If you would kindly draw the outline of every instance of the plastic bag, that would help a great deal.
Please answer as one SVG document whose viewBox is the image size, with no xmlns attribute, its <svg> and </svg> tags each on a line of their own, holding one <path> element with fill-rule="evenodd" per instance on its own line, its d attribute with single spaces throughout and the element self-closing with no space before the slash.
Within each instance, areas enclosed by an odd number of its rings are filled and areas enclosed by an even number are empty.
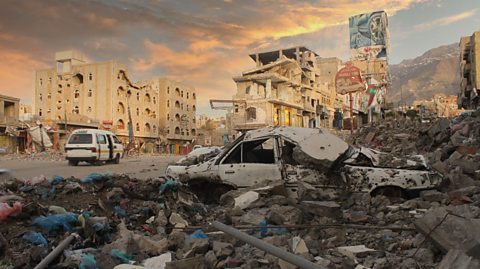
<svg viewBox="0 0 480 269">
<path fill-rule="evenodd" d="M 23 180 L 24 184 L 29 185 L 37 185 L 47 180 L 47 178 L 45 176 L 41 175 L 42 176 L 37 176 L 30 179 L 25 179 Z"/>
<path fill-rule="evenodd" d="M 41 233 L 32 231 L 25 233 L 22 237 L 23 239 L 32 243 L 35 245 L 46 247 L 48 246 L 48 242 L 45 238 Z"/>
<path fill-rule="evenodd" d="M 93 255 L 87 253 L 82 256 L 81 262 L 79 268 L 82 269 L 99 269 L 97 265 L 96 261 Z"/>
<path fill-rule="evenodd" d="M 56 230 L 62 228 L 66 231 L 72 230 L 70 224 L 78 222 L 77 221 L 77 215 L 73 213 L 68 212 L 64 214 L 59 214 L 46 216 L 42 216 L 38 217 L 33 220 L 33 224 L 38 226 L 44 229 L 49 231 Z"/>
<path fill-rule="evenodd" d="M 129 264 L 132 259 L 133 258 L 129 256 L 125 253 L 118 249 L 112 249 L 110 253 L 111 256 L 116 258 L 120 260 L 122 263 L 126 263 Z"/>
<path fill-rule="evenodd" d="M 2 221 L 6 219 L 10 216 L 15 216 L 21 213 L 22 209 L 22 203 L 17 201 L 13 205 L 13 207 L 9 207 L 11 206 L 7 203 L 0 203 L 0 221 Z"/>
<path fill-rule="evenodd" d="M 108 176 L 108 173 L 103 174 L 103 175 L 99 173 L 92 173 L 88 175 L 81 179 L 81 183 L 87 183 L 98 182 L 102 181 L 102 178 Z"/>
<path fill-rule="evenodd" d="M 169 179 L 167 179 L 167 181 L 165 183 L 161 184 L 160 189 L 160 193 L 162 193 L 166 190 L 170 189 L 174 189 L 177 185 L 177 182 L 173 180 Z"/>
<path fill-rule="evenodd" d="M 48 180 L 48 183 L 54 185 L 59 183 L 65 178 L 61 177 L 63 176 L 55 175 L 52 179 Z"/>
<path fill-rule="evenodd" d="M 117 216 L 122 217 L 126 217 L 127 215 L 126 211 L 122 208 L 119 206 L 114 206 L 113 209 L 114 212 Z"/>
</svg>

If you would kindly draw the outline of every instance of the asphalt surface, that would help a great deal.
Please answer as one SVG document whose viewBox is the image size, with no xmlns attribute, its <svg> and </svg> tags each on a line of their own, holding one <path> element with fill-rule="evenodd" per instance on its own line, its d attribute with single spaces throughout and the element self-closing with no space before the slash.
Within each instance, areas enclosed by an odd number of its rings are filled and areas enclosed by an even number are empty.
<svg viewBox="0 0 480 269">
<path fill-rule="evenodd" d="M 121 159 L 120 164 L 91 165 L 83 162 L 76 166 L 69 166 L 67 161 L 49 160 L 32 160 L 10 159 L 6 158 L 0 159 L 0 169 L 7 169 L 12 176 L 21 179 L 26 179 L 42 175 L 49 178 L 55 175 L 59 175 L 65 177 L 74 177 L 81 178 L 93 172 L 115 174 L 125 174 L 131 177 L 142 179 L 155 178 L 163 175 L 168 164 L 179 159 L 181 156 L 168 156 L 164 155 L 158 156 L 143 155 L 135 157 L 130 157 L 125 159 Z"/>
</svg>

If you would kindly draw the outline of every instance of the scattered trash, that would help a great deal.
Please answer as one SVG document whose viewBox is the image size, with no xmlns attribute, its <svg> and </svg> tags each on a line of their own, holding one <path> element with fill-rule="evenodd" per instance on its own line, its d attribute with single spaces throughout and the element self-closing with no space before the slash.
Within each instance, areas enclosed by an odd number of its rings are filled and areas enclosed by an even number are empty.
<svg viewBox="0 0 480 269">
<path fill-rule="evenodd" d="M 125 263 L 129 264 L 132 260 L 132 257 L 127 255 L 127 254 L 118 249 L 112 249 L 110 253 L 111 256 L 118 259 L 121 263 Z"/>
<path fill-rule="evenodd" d="M 58 214 L 46 216 L 41 216 L 33 219 L 33 225 L 36 225 L 48 231 L 52 231 L 57 230 L 63 228 L 64 231 L 69 231 L 72 229 L 71 224 L 73 224 L 77 222 L 77 215 L 73 213 L 68 212 L 63 214 Z"/>
<path fill-rule="evenodd" d="M 103 180 L 101 179 L 108 177 L 108 173 L 103 174 L 97 173 L 92 173 L 88 175 L 81 179 L 81 183 L 86 183 L 99 182 Z"/>
<path fill-rule="evenodd" d="M 94 256 L 88 253 L 83 255 L 81 260 L 79 268 L 82 269 L 99 269 L 97 265 L 97 263 Z"/>
<path fill-rule="evenodd" d="M 42 234 L 37 232 L 31 232 L 28 232 L 23 235 L 22 238 L 34 244 L 35 245 L 47 247 L 48 246 L 48 242 Z"/>
<path fill-rule="evenodd" d="M 15 216 L 21 213 L 22 209 L 22 203 L 18 202 L 15 202 L 12 207 L 7 203 L 0 203 L 0 221 L 4 221 L 6 219 L 10 216 Z"/>
</svg>

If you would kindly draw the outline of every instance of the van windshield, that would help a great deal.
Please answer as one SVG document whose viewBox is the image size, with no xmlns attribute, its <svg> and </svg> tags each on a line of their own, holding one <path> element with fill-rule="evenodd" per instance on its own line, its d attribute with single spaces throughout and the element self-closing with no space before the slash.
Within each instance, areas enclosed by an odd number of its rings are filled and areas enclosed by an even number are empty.
<svg viewBox="0 0 480 269">
<path fill-rule="evenodd" d="M 73 134 L 70 138 L 68 142 L 68 144 L 92 144 L 92 135 L 90 134 Z"/>
</svg>

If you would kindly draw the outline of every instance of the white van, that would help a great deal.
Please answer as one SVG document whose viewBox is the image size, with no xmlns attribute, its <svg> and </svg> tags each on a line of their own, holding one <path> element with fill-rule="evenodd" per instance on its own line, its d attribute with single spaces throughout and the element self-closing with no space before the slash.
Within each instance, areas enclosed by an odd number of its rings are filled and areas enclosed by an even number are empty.
<svg viewBox="0 0 480 269">
<path fill-rule="evenodd" d="M 92 164 L 102 162 L 111 162 L 117 164 L 119 163 L 120 159 L 123 155 L 124 149 L 123 145 L 119 139 L 111 132 L 102 130 L 90 129 L 78 129 L 71 134 L 65 146 L 66 155 L 69 165 L 76 166 L 81 161 L 85 161 Z"/>
</svg>

